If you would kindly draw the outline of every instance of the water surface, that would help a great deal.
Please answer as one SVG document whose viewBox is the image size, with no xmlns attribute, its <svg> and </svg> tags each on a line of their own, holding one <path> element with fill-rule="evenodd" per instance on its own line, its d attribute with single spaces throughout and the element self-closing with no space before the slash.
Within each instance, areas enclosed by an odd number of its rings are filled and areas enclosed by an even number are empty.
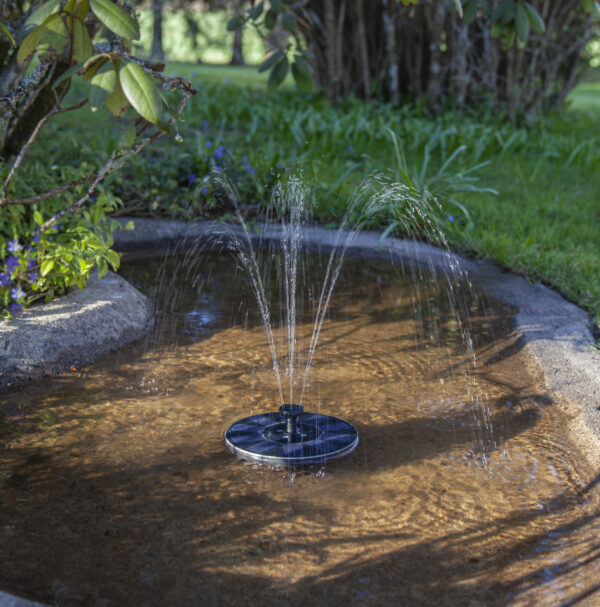
<svg viewBox="0 0 600 607">
<path fill-rule="evenodd" d="M 465 287 L 450 301 L 447 282 L 426 272 L 348 260 L 328 312 L 304 400 L 305 409 L 343 417 L 357 426 L 361 441 L 354 455 L 324 467 L 302 471 L 274 470 L 237 461 L 223 447 L 223 430 L 236 419 L 280 406 L 268 347 L 245 275 L 227 258 L 205 256 L 194 263 L 177 259 L 164 266 L 155 261 L 125 263 L 121 272 L 156 301 L 158 323 L 146 338 L 80 369 L 0 394 L 0 587 L 4 590 L 57 605 L 597 605 L 600 579 L 597 481 L 567 438 L 565 412 L 544 393 L 512 327 L 512 311 Z M 312 327 L 309 323 L 323 261 L 312 259 L 300 308 L 298 355 L 302 362 Z M 275 291 L 276 276 L 268 290 L 276 329 L 281 311 Z M 465 345 L 466 332 L 473 342 L 473 353 Z M 276 342 L 284 357 L 285 336 Z"/>
</svg>

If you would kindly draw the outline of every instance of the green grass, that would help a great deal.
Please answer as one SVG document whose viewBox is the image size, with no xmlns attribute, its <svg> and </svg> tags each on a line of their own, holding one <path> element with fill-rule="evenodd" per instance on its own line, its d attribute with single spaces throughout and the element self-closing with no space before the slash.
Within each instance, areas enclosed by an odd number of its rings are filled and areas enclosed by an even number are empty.
<svg viewBox="0 0 600 607">
<path fill-rule="evenodd" d="M 567 98 L 571 109 L 578 110 L 588 110 L 600 112 L 600 82 L 583 82 L 577 86 L 571 94 Z"/>
<path fill-rule="evenodd" d="M 242 66 L 212 65 L 192 63 L 179 63 L 168 61 L 165 70 L 166 74 L 175 74 L 186 77 L 196 85 L 221 85 L 226 86 L 230 84 L 239 88 L 247 88 L 266 91 L 268 73 L 258 73 L 256 66 Z M 289 74 L 281 87 L 284 89 L 293 87 L 293 77 Z"/>
<path fill-rule="evenodd" d="M 425 184 L 462 145 L 465 149 L 454 157 L 446 172 L 462 173 L 481 163 L 489 163 L 475 171 L 478 186 L 496 189 L 499 195 L 477 192 L 454 192 L 454 196 L 466 209 L 468 216 L 443 199 L 439 219 L 453 248 L 494 260 L 534 281 L 541 280 L 588 310 L 597 323 L 600 313 L 600 281 L 596 278 L 600 267 L 600 144 L 597 127 L 600 116 L 600 83 L 583 83 L 570 95 L 570 109 L 547 116 L 545 120 L 520 128 L 496 118 L 446 114 L 433 118 L 417 108 L 378 106 L 350 99 L 335 109 L 323 96 L 299 94 L 290 83 L 276 93 L 266 92 L 266 77 L 249 68 L 169 63 L 166 71 L 185 75 L 199 86 L 199 93 L 187 107 L 184 121 L 179 127 L 185 143 L 176 145 L 164 139 L 158 147 L 137 158 L 107 184 L 107 188 L 117 188 L 126 205 L 139 212 L 180 217 L 215 216 L 228 211 L 218 197 L 218 188 L 208 177 L 211 167 L 220 164 L 238 188 L 244 204 L 264 202 L 275 180 L 300 172 L 312 190 L 315 220 L 328 224 L 339 221 L 354 190 L 373 171 L 392 176 L 396 167 L 394 147 L 387 129 L 391 129 L 404 149 L 408 170 L 417 175 L 425 166 Z M 47 132 L 39 153 L 40 162 L 51 155 L 56 163 L 99 162 L 119 137 L 119 130 L 102 111 L 92 114 L 85 108 L 80 112 L 97 127 L 91 132 L 77 115 L 63 115 Z M 384 230 L 393 219 L 393 208 L 373 218 L 369 226 Z M 222 145 L 226 153 L 216 161 L 214 151 Z"/>
<path fill-rule="evenodd" d="M 195 45 L 184 16 L 184 10 L 163 11 L 163 44 L 165 53 L 168 58 L 175 61 L 214 64 L 229 64 L 232 55 L 233 33 L 226 30 L 226 26 L 231 16 L 230 11 L 189 11 L 187 16 L 196 22 Z M 260 62 L 265 52 L 265 44 L 254 27 L 246 27 L 243 33 L 243 55 L 247 63 L 256 64 Z M 143 8 L 138 10 L 141 33 L 140 39 L 142 43 L 137 46 L 137 54 L 149 54 L 151 48 L 153 19 L 151 9 Z"/>
</svg>

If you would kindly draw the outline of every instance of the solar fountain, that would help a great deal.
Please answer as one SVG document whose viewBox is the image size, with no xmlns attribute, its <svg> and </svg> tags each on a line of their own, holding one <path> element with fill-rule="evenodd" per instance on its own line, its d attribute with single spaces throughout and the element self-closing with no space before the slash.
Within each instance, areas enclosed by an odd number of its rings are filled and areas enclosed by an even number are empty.
<svg viewBox="0 0 600 607">
<path fill-rule="evenodd" d="M 344 259 L 344 255 L 356 232 L 357 224 L 350 233 L 345 230 L 359 202 L 357 198 L 347 211 L 328 258 L 327 269 L 320 289 L 306 363 L 304 367 L 298 404 L 284 402 L 280 363 L 271 324 L 271 316 L 263 282 L 263 274 L 247 228 L 238 210 L 238 219 L 243 228 L 243 238 L 230 238 L 233 250 L 250 278 L 268 340 L 281 402 L 279 411 L 253 415 L 237 421 L 226 429 L 225 438 L 226 447 L 240 459 L 276 466 L 295 466 L 318 465 L 349 455 L 356 449 L 359 439 L 357 430 L 350 422 L 330 415 L 305 411 L 302 403 L 309 374 L 329 302 Z M 285 302 L 285 332 L 287 336 L 287 372 L 290 400 L 294 395 L 297 355 L 297 298 L 300 268 L 304 247 L 303 238 L 306 219 L 306 192 L 299 180 L 293 179 L 285 192 L 281 185 L 275 190 L 273 201 L 281 218 L 280 233 L 277 245 Z M 235 200 L 235 193 L 230 191 L 231 198 Z M 369 205 L 360 212 L 368 212 Z"/>
</svg>

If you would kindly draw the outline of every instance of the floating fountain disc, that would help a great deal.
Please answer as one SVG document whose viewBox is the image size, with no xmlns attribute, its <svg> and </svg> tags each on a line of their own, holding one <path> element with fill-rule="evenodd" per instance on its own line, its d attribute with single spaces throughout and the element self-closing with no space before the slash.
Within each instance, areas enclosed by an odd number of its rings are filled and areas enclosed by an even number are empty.
<svg viewBox="0 0 600 607">
<path fill-rule="evenodd" d="M 228 449 L 239 458 L 244 460 L 264 463 L 274 466 L 299 466 L 324 463 L 350 454 L 357 447 L 359 440 L 357 430 L 353 425 L 341 419 L 326 415 L 311 413 L 304 413 L 302 405 L 282 405 L 279 412 L 254 415 L 234 422 L 225 432 L 225 443 Z"/>
</svg>

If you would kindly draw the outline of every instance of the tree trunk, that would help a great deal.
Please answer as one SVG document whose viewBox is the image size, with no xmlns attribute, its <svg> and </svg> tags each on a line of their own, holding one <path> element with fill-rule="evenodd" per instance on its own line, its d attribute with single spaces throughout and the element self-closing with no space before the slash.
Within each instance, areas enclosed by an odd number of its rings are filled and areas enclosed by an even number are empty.
<svg viewBox="0 0 600 607">
<path fill-rule="evenodd" d="M 236 66 L 241 66 L 245 64 L 243 53 L 243 25 L 240 23 L 234 31 L 233 45 L 232 50 L 232 58 L 229 65 Z M 238 18 L 243 17 L 242 4 L 242 0 L 236 0 L 232 3 L 233 15 Z"/>
<path fill-rule="evenodd" d="M 385 33 L 385 41 L 386 63 L 388 79 L 389 94 L 392 101 L 397 101 L 399 90 L 399 70 L 396 41 L 396 34 L 395 15 L 390 13 L 389 0 L 382 0 L 383 8 L 383 21 Z"/>
<path fill-rule="evenodd" d="M 232 58 L 229 65 L 236 66 L 241 66 L 245 65 L 242 42 L 243 42 L 243 30 L 242 26 L 238 26 L 234 31 L 233 48 Z"/>
<path fill-rule="evenodd" d="M 337 35 L 334 8 L 334 0 L 325 0 L 325 24 L 327 35 L 326 41 L 327 47 L 327 68 L 329 79 L 329 84 L 327 88 L 329 92 L 330 100 L 337 101 L 339 93 L 337 65 L 336 66 L 337 50 Z"/>
<path fill-rule="evenodd" d="M 69 64 L 64 61 L 57 61 L 55 67 L 49 66 L 40 86 L 34 88 L 22 103 L 18 109 L 3 125 L 3 137 L 1 154 L 6 158 L 18 153 L 28 139 L 40 120 L 49 113 L 55 105 L 56 99 L 52 90 L 55 82 L 61 75 L 69 69 Z M 54 90 L 59 101 L 63 98 L 70 86 L 68 79 L 58 85 Z"/>
<path fill-rule="evenodd" d="M 355 5 L 354 9 L 357 23 L 356 34 L 356 42 L 359 48 L 362 89 L 363 96 L 368 99 L 371 94 L 371 90 L 369 64 L 368 43 L 365 24 L 363 4 L 363 0 L 355 0 Z"/>
<path fill-rule="evenodd" d="M 152 0 L 153 18 L 153 38 L 152 43 L 151 58 L 156 61 L 163 61 L 165 57 L 163 46 L 163 34 L 162 30 L 163 12 L 162 0 Z"/>
</svg>

